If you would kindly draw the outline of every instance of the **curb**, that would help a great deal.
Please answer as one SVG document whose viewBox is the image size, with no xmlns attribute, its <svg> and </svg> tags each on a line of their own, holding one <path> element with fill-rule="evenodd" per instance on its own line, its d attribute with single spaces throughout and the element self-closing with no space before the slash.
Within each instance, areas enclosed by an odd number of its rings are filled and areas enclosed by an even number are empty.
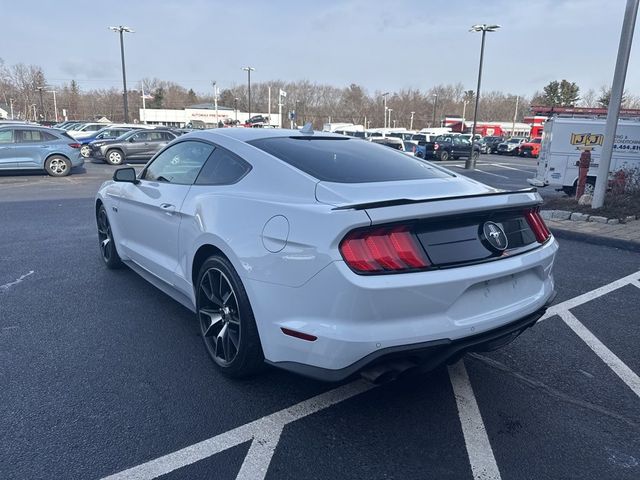
<svg viewBox="0 0 640 480">
<path fill-rule="evenodd" d="M 640 242 L 619 239 L 592 234 L 581 232 L 577 232 L 554 227 L 549 227 L 555 237 L 562 239 L 580 241 L 591 244 L 621 249 L 640 253 Z"/>
</svg>

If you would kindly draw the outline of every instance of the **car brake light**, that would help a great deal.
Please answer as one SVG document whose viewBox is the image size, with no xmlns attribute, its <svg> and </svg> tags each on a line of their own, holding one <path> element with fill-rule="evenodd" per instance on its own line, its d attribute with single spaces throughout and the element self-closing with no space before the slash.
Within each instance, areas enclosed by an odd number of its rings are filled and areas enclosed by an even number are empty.
<svg viewBox="0 0 640 480">
<path fill-rule="evenodd" d="M 67 144 L 72 148 L 76 148 L 77 149 L 81 148 L 81 144 L 77 143 L 69 143 L 71 144 Z"/>
<path fill-rule="evenodd" d="M 436 143 L 435 143 L 433 148 L 435 149 L 433 150 L 437 150 L 439 149 L 439 145 Z"/>
<path fill-rule="evenodd" d="M 535 208 L 530 210 L 525 211 L 524 216 L 528 223 L 536 238 L 539 243 L 544 243 L 550 238 L 551 234 L 539 212 L 539 208 Z"/>
<path fill-rule="evenodd" d="M 396 272 L 426 268 L 432 265 L 411 232 L 404 226 L 399 227 L 379 228 L 370 230 L 349 232 L 340 243 L 339 249 L 346 263 L 357 273 L 373 273 Z"/>
</svg>

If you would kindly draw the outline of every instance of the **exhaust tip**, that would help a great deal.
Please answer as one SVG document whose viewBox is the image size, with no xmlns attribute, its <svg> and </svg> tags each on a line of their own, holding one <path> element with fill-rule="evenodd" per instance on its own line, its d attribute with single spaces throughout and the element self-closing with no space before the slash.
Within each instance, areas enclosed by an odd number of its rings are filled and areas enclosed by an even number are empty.
<svg viewBox="0 0 640 480">
<path fill-rule="evenodd" d="M 405 372 L 418 366 L 416 363 L 409 360 L 395 360 L 374 365 L 365 369 L 360 372 L 361 377 L 373 384 L 379 385 L 391 382 L 395 380 Z"/>
</svg>

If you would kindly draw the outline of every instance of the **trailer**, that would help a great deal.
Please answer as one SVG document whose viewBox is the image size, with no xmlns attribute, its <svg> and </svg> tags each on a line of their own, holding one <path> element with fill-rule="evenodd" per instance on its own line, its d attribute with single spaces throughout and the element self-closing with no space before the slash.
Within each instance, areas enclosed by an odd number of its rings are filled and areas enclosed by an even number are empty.
<svg viewBox="0 0 640 480">
<path fill-rule="evenodd" d="M 606 121 L 604 118 L 584 118 L 555 116 L 545 122 L 535 178 L 528 179 L 528 183 L 537 187 L 556 187 L 569 195 L 574 195 L 577 184 L 579 159 L 581 153 L 586 149 L 591 150 L 591 163 L 588 173 L 585 193 L 593 193 L 603 144 Z M 631 170 L 640 169 L 640 119 L 622 119 L 618 122 L 610 170 L 611 174 L 620 170 Z"/>
</svg>

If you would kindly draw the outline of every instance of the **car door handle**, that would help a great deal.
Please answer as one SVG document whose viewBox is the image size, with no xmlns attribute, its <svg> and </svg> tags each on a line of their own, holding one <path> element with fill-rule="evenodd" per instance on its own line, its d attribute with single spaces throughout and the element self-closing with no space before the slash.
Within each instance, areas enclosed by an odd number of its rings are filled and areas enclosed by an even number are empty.
<svg viewBox="0 0 640 480">
<path fill-rule="evenodd" d="M 175 212 L 176 208 L 175 205 L 166 203 L 162 203 L 160 206 L 160 207 L 166 214 L 171 215 Z"/>
</svg>

